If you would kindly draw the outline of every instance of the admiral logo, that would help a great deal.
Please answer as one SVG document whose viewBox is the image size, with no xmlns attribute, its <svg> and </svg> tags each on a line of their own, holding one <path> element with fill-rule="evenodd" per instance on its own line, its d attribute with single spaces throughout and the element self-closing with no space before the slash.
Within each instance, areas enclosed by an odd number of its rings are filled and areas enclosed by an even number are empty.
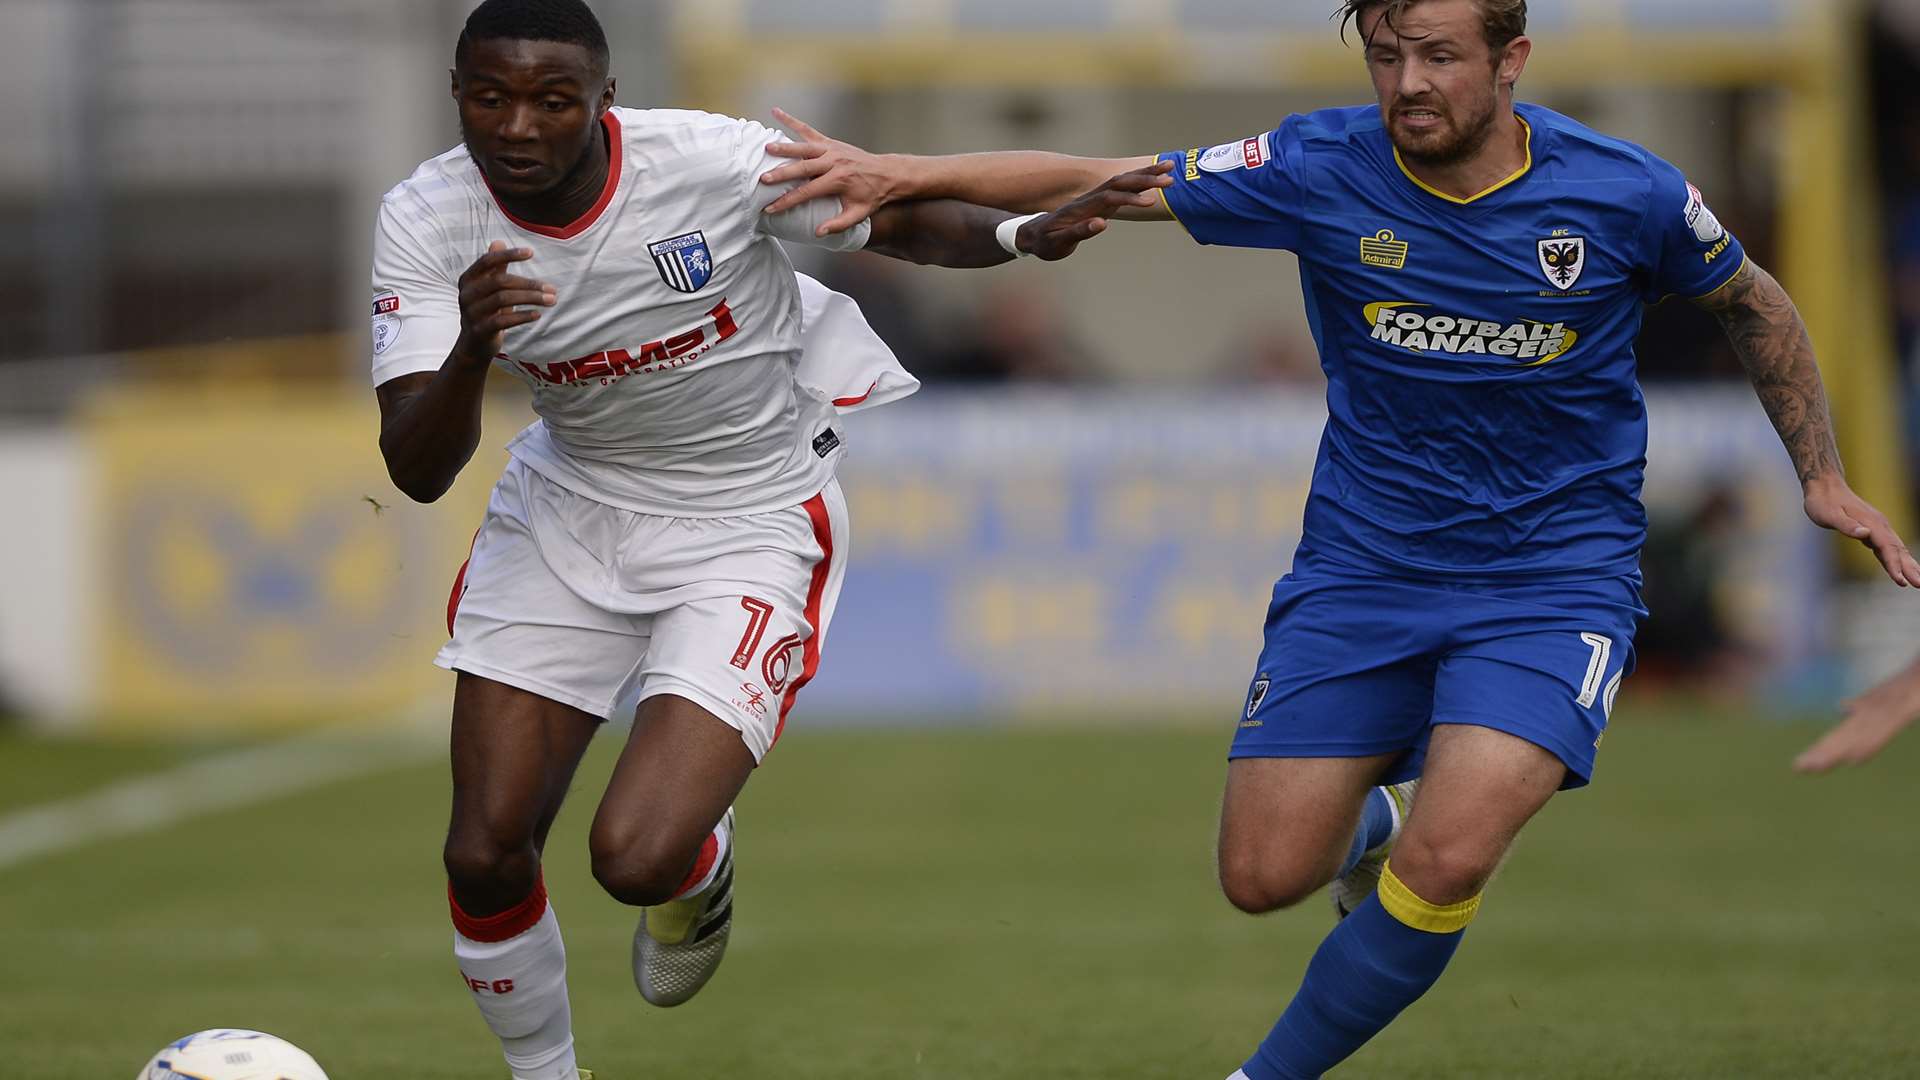
<svg viewBox="0 0 1920 1080">
<path fill-rule="evenodd" d="M 1382 229 L 1372 238 L 1360 238 L 1360 260 L 1364 265 L 1396 270 L 1404 269 L 1410 249 L 1409 243 L 1397 240 L 1391 229 Z"/>
<path fill-rule="evenodd" d="M 1184 179 L 1189 182 L 1196 181 L 1200 178 L 1200 170 L 1198 164 L 1201 155 L 1201 151 L 1197 149 L 1189 149 L 1185 155 L 1185 162 Z"/>
<path fill-rule="evenodd" d="M 1481 355 L 1514 360 L 1527 367 L 1543 366 L 1571 352 L 1579 340 L 1578 332 L 1563 323 L 1548 324 L 1530 320 L 1510 323 L 1423 312 L 1429 305 L 1406 302 L 1378 302 L 1365 306 L 1364 317 L 1372 329 L 1371 339 L 1419 353 L 1435 352 L 1466 356 Z"/>
<path fill-rule="evenodd" d="M 1198 169 L 1213 173 L 1223 173 L 1241 169 L 1256 169 L 1265 165 L 1270 159 L 1270 133 L 1238 142 L 1218 145 L 1204 152 L 1198 159 Z"/>
<path fill-rule="evenodd" d="M 740 329 L 725 299 L 708 312 L 707 321 L 686 332 L 642 345 L 635 350 L 619 349 L 598 352 L 581 358 L 542 365 L 522 360 L 509 362 L 536 382 L 554 385 L 578 385 L 597 378 L 602 386 L 627 375 L 652 373 L 682 367 L 693 362 L 717 345 L 733 336 Z"/>
</svg>

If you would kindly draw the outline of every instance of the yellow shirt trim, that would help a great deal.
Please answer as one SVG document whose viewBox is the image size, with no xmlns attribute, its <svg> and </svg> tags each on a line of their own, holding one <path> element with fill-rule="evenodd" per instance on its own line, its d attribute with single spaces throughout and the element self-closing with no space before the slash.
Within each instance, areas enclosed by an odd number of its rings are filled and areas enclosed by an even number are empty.
<svg viewBox="0 0 1920 1080">
<path fill-rule="evenodd" d="M 1191 232 L 1173 209 L 1167 197 L 1167 188 L 1157 188 L 1160 197 L 1165 208 L 1172 219 L 1182 226 L 1182 228 L 1188 231 L 1191 237 Z"/>
<path fill-rule="evenodd" d="M 1692 302 L 1699 303 L 1710 299 L 1726 289 L 1736 281 L 1746 269 L 1750 262 L 1750 257 L 1743 257 L 1743 261 L 1731 277 L 1711 291 L 1696 297 L 1691 298 Z"/>
<path fill-rule="evenodd" d="M 1491 195 L 1516 182 L 1529 172 L 1533 166 L 1531 147 L 1532 129 L 1525 119 L 1516 114 L 1516 118 L 1526 131 L 1526 161 L 1517 171 L 1488 188 L 1468 198 L 1460 198 L 1441 191 L 1424 182 L 1411 171 L 1403 160 L 1397 146 L 1394 150 L 1394 159 L 1405 176 L 1419 188 L 1434 196 L 1456 205 L 1467 205 Z"/>
</svg>

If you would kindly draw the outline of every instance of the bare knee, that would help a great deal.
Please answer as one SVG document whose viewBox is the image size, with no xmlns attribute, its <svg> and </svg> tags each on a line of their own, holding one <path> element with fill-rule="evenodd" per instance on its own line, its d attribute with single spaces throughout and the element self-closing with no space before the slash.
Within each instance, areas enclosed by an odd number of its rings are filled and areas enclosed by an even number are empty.
<svg viewBox="0 0 1920 1080">
<path fill-rule="evenodd" d="M 594 878 L 610 896 L 624 904 L 635 906 L 654 906 L 671 900 L 685 881 L 699 854 L 699 841 L 690 845 L 656 831 L 637 828 L 626 829 L 596 828 L 589 841 Z"/>
<path fill-rule="evenodd" d="M 443 861 L 455 898 L 463 908 L 476 915 L 486 915 L 513 906 L 533 891 L 540 874 L 539 856 L 531 836 L 508 836 L 482 828 L 464 828 L 457 826 L 449 833 L 443 853 Z"/>
<path fill-rule="evenodd" d="M 1219 861 L 1219 875 L 1223 893 L 1233 906 L 1248 914 L 1262 914 L 1295 906 L 1309 897 L 1331 878 L 1331 871 L 1321 872 L 1299 859 L 1244 849 L 1223 847 Z"/>
<path fill-rule="evenodd" d="M 1401 838 L 1393 852 L 1390 863 L 1394 875 L 1420 898 L 1436 905 L 1455 904 L 1481 894 L 1497 868 L 1502 852 L 1470 839 L 1409 834 Z"/>
</svg>

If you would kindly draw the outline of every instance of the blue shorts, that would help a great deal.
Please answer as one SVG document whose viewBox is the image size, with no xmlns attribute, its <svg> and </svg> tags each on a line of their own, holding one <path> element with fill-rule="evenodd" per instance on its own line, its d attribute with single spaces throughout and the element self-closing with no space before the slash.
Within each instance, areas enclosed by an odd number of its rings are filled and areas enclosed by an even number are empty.
<svg viewBox="0 0 1920 1080">
<path fill-rule="evenodd" d="M 1468 724 L 1503 731 L 1545 748 L 1566 764 L 1566 788 L 1587 784 L 1618 687 L 1635 664 L 1632 643 L 1637 620 L 1645 614 L 1634 578 L 1552 583 L 1447 583 L 1386 577 L 1334 566 L 1303 552 L 1293 573 L 1277 582 L 1265 624 L 1265 642 L 1230 758 L 1356 757 L 1399 753 L 1383 784 L 1419 776 L 1433 725 Z"/>
</svg>

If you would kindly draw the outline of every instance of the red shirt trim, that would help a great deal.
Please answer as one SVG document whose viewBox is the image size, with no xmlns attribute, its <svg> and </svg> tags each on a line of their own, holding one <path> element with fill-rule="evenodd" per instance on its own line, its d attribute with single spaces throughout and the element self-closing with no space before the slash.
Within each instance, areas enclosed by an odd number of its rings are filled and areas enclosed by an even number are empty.
<svg viewBox="0 0 1920 1080">
<path fill-rule="evenodd" d="M 609 165 L 606 182 L 596 202 L 578 218 L 564 226 L 549 226 L 526 221 L 511 213 L 499 200 L 482 170 L 482 177 L 501 212 L 515 225 L 521 229 L 554 239 L 565 240 L 575 237 L 596 223 L 611 202 L 621 177 L 623 152 L 620 122 L 610 108 L 602 117 L 602 125 L 608 141 Z"/>
<path fill-rule="evenodd" d="M 866 392 L 857 396 L 834 399 L 831 404 L 837 407 L 845 408 L 860 404 L 865 401 L 877 387 L 878 380 L 875 380 L 869 387 Z"/>
</svg>

